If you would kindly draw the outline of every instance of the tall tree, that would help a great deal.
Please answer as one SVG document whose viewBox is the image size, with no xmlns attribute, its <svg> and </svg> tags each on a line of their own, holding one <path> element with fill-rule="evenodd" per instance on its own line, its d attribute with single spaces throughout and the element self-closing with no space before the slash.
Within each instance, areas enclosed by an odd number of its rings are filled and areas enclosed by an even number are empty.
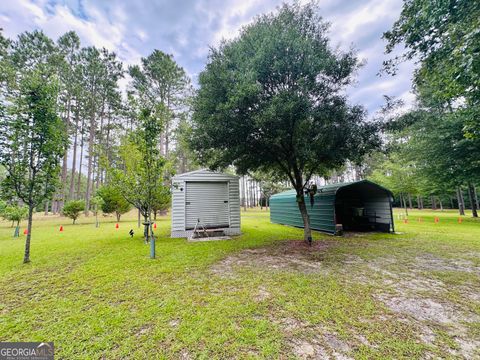
<svg viewBox="0 0 480 360">
<path fill-rule="evenodd" d="M 105 49 L 99 50 L 93 47 L 89 47 L 81 50 L 79 54 L 82 86 L 85 92 L 84 103 L 86 115 L 88 119 L 87 132 L 88 136 L 87 175 L 87 186 L 85 196 L 85 212 L 87 216 L 90 208 L 90 200 L 97 184 L 94 177 L 100 173 L 98 166 L 100 163 L 98 156 L 101 149 L 101 144 L 103 137 L 103 126 L 109 98 L 115 93 L 118 86 L 117 82 L 123 73 L 121 63 L 117 61 L 115 54 L 109 52 Z"/>
<path fill-rule="evenodd" d="M 131 204 L 139 210 L 144 219 L 145 231 L 145 238 L 146 242 L 151 241 L 152 251 L 150 256 L 155 257 L 154 251 L 155 247 L 151 217 L 157 192 L 162 188 L 168 189 L 165 185 L 165 166 L 166 162 L 163 156 L 161 156 L 158 144 L 162 130 L 162 121 L 163 115 L 158 113 L 163 110 L 158 107 L 156 113 L 148 109 L 141 110 L 139 121 L 139 127 L 125 139 L 120 149 L 120 153 L 121 163 L 117 164 L 117 168 L 109 167 L 110 184 Z"/>
<path fill-rule="evenodd" d="M 297 201 L 304 225 L 304 239 L 311 242 L 311 231 L 304 196 L 307 184 L 313 174 L 324 174 L 327 170 L 341 166 L 348 160 L 356 160 L 378 142 L 375 126 L 364 121 L 365 112 L 361 106 L 349 106 L 343 90 L 352 82 L 354 73 L 359 65 L 356 56 L 351 52 L 341 54 L 331 49 L 327 35 L 327 25 L 319 16 L 315 5 L 311 3 L 304 6 L 298 4 L 281 6 L 277 12 L 259 17 L 250 25 L 244 28 L 238 38 L 224 43 L 217 49 L 211 51 L 206 68 L 199 76 L 200 88 L 194 105 L 192 146 L 195 150 L 201 162 L 215 168 L 234 164 L 240 173 L 257 170 L 277 172 L 290 180 L 297 193 Z"/>
<path fill-rule="evenodd" d="M 11 95 L 8 106 L 9 114 L 1 121 L 0 130 L 0 163 L 7 168 L 8 174 L 2 185 L 11 191 L 12 196 L 16 197 L 28 206 L 28 223 L 24 257 L 24 263 L 30 262 L 30 246 L 32 231 L 33 213 L 36 206 L 40 204 L 52 194 L 55 189 L 55 184 L 59 174 L 59 163 L 63 155 L 67 141 L 63 122 L 58 116 L 56 111 L 58 87 L 55 77 L 45 64 L 41 63 L 18 76 L 18 82 L 11 84 Z"/>
<path fill-rule="evenodd" d="M 173 120 L 179 117 L 185 109 L 185 104 L 188 98 L 190 87 L 190 81 L 183 68 L 176 63 L 172 55 L 166 54 L 159 50 L 155 50 L 146 58 L 142 58 L 142 66 L 134 65 L 129 68 L 129 73 L 132 79 L 132 87 L 139 100 L 141 107 L 152 109 L 159 105 L 163 106 L 164 118 L 163 129 L 160 140 L 160 150 L 163 156 L 168 156 L 170 149 L 172 126 Z"/>
<path fill-rule="evenodd" d="M 465 125 L 464 132 L 469 136 L 480 137 L 480 126 L 478 120 L 480 112 L 480 66 L 478 60 L 479 53 L 478 46 L 480 42 L 480 2 L 476 1 L 455 0 L 447 1 L 413 0 L 404 0 L 403 8 L 400 17 L 394 24 L 391 30 L 385 33 L 384 37 L 387 41 L 387 53 L 392 53 L 396 47 L 401 45 L 405 49 L 403 53 L 385 62 L 385 69 L 395 75 L 398 63 L 407 60 L 416 60 L 419 65 L 414 78 L 414 84 L 429 90 L 429 97 L 449 107 L 457 102 L 465 103 L 461 106 L 468 110 L 469 116 L 465 117 Z"/>
<path fill-rule="evenodd" d="M 77 107 L 78 105 L 78 83 L 75 74 L 75 69 L 77 61 L 77 54 L 80 47 L 80 40 L 77 34 L 73 31 L 69 31 L 60 37 L 57 42 L 57 46 L 60 58 L 59 64 L 60 92 L 60 102 L 62 115 L 68 137 L 71 131 L 71 117 L 75 103 L 75 98 L 77 98 Z M 58 197 L 60 200 L 60 204 L 58 204 L 58 210 L 61 211 L 65 202 L 67 195 L 67 184 L 68 158 L 69 148 L 66 148 L 63 158 L 61 174 L 61 186 Z M 76 135 L 78 125 L 78 115 L 75 119 L 74 131 Z M 76 142 L 74 152 L 76 151 Z"/>
</svg>

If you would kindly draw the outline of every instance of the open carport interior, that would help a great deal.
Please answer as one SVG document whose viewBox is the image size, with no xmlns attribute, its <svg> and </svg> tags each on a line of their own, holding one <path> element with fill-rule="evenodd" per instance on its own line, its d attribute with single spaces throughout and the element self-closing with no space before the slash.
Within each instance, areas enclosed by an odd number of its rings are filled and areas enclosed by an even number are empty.
<svg viewBox="0 0 480 360">
<path fill-rule="evenodd" d="M 388 190 L 374 184 L 366 182 L 362 182 L 343 187 L 338 190 L 336 194 L 335 205 L 335 216 L 336 224 L 341 224 L 344 230 L 349 231 L 374 231 L 387 232 L 394 231 L 391 205 L 392 195 Z"/>
</svg>

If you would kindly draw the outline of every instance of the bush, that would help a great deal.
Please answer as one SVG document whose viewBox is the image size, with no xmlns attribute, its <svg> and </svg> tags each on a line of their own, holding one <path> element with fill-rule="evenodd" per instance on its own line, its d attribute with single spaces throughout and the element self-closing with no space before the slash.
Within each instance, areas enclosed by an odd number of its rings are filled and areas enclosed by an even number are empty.
<svg viewBox="0 0 480 360">
<path fill-rule="evenodd" d="M 104 186 L 97 190 L 97 195 L 100 196 L 103 201 L 101 208 L 104 213 L 115 213 L 118 222 L 120 219 L 121 215 L 127 212 L 131 209 L 131 205 L 126 201 L 117 190 L 110 186 Z"/>
<path fill-rule="evenodd" d="M 70 201 L 65 204 L 63 208 L 63 215 L 73 220 L 73 224 L 75 224 L 76 219 L 78 218 L 80 214 L 85 208 L 85 202 L 82 200 L 73 200 L 75 201 Z"/>
<path fill-rule="evenodd" d="M 12 221 L 12 227 L 15 222 L 17 227 L 18 227 L 20 223 L 20 221 L 26 219 L 28 215 L 28 208 L 24 206 L 13 205 L 9 205 L 4 208 L 2 212 L 2 216 L 5 220 Z"/>
</svg>

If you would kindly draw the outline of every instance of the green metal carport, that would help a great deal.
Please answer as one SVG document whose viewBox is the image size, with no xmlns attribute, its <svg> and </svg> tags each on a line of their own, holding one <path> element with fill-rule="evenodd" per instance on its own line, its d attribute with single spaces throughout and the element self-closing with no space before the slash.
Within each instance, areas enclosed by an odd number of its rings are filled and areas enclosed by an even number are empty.
<svg viewBox="0 0 480 360">
<path fill-rule="evenodd" d="M 394 232 L 394 225 L 392 207 L 393 195 L 391 191 L 367 180 L 358 181 L 356 182 L 331 184 L 317 188 L 313 206 L 311 206 L 310 197 L 305 195 L 305 200 L 310 219 L 311 229 L 336 235 L 338 228 L 337 224 L 341 224 L 343 229 L 347 231 L 360 231 L 373 230 L 383 232 Z M 303 228 L 303 223 L 297 203 L 295 190 L 290 190 L 271 196 L 270 201 L 270 214 L 271 222 Z"/>
</svg>

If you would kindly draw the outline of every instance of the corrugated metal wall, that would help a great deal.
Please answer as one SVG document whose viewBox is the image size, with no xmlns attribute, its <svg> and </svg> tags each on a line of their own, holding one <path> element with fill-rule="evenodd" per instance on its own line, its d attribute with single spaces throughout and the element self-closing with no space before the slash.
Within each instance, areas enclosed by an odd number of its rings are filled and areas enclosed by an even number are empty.
<svg viewBox="0 0 480 360">
<path fill-rule="evenodd" d="M 240 233 L 240 225 L 241 221 L 240 208 L 239 182 L 238 177 L 237 179 L 231 179 L 229 182 L 229 200 L 230 222 L 230 228 L 234 229 L 238 229 L 238 233 Z"/>
<path fill-rule="evenodd" d="M 305 195 L 305 201 L 310 218 L 311 229 L 335 234 L 335 209 L 336 201 L 344 201 L 356 197 L 361 200 L 364 208 L 370 212 L 373 212 L 377 218 L 378 223 L 390 224 L 390 231 L 394 230 L 391 208 L 391 194 L 388 190 L 368 181 L 364 180 L 359 182 L 333 184 L 327 185 L 319 188 L 317 193 L 314 198 L 315 200 L 312 208 L 310 204 L 310 197 Z M 271 222 L 281 224 L 294 226 L 303 228 L 303 223 L 296 199 L 296 193 L 293 189 L 279 194 L 273 195 L 270 200 L 270 212 Z"/>
<path fill-rule="evenodd" d="M 216 227 L 229 227 L 230 220 L 229 211 L 229 201 L 228 182 L 200 182 L 190 181 L 186 183 L 186 230 L 193 229 L 199 221 L 202 226 L 207 228 Z"/>
<path fill-rule="evenodd" d="M 175 180 L 174 178 L 172 189 L 172 198 L 171 221 L 171 230 L 172 234 L 185 231 L 185 182 L 182 180 Z"/>
<path fill-rule="evenodd" d="M 217 173 L 206 170 L 200 170 L 175 176 L 172 181 L 172 224 L 171 237 L 188 237 L 192 230 L 192 221 L 187 221 L 188 206 L 187 202 L 194 203 L 195 211 L 209 215 L 207 220 L 208 225 L 216 225 L 212 222 L 219 222 L 219 225 L 227 225 L 224 229 L 225 233 L 229 235 L 235 235 L 240 234 L 240 215 L 239 182 L 238 177 L 232 175 Z M 208 191 L 202 192 L 188 193 L 189 186 L 195 190 L 199 186 L 190 185 L 194 183 L 198 183 L 209 184 L 213 187 L 218 187 L 214 192 L 214 196 Z M 221 200 L 223 210 L 216 204 Z M 213 197 L 219 201 L 209 202 Z M 224 203 L 226 199 L 229 203 Z"/>
<path fill-rule="evenodd" d="M 296 199 L 296 192 L 291 190 L 272 196 L 270 200 L 270 217 L 272 223 L 284 224 L 303 228 L 303 223 Z M 334 210 L 335 194 L 327 192 L 323 194 L 317 194 L 312 208 L 310 204 L 310 197 L 306 196 L 305 199 L 308 213 L 310 217 L 310 223 L 312 229 L 331 233 L 335 233 Z"/>
</svg>

